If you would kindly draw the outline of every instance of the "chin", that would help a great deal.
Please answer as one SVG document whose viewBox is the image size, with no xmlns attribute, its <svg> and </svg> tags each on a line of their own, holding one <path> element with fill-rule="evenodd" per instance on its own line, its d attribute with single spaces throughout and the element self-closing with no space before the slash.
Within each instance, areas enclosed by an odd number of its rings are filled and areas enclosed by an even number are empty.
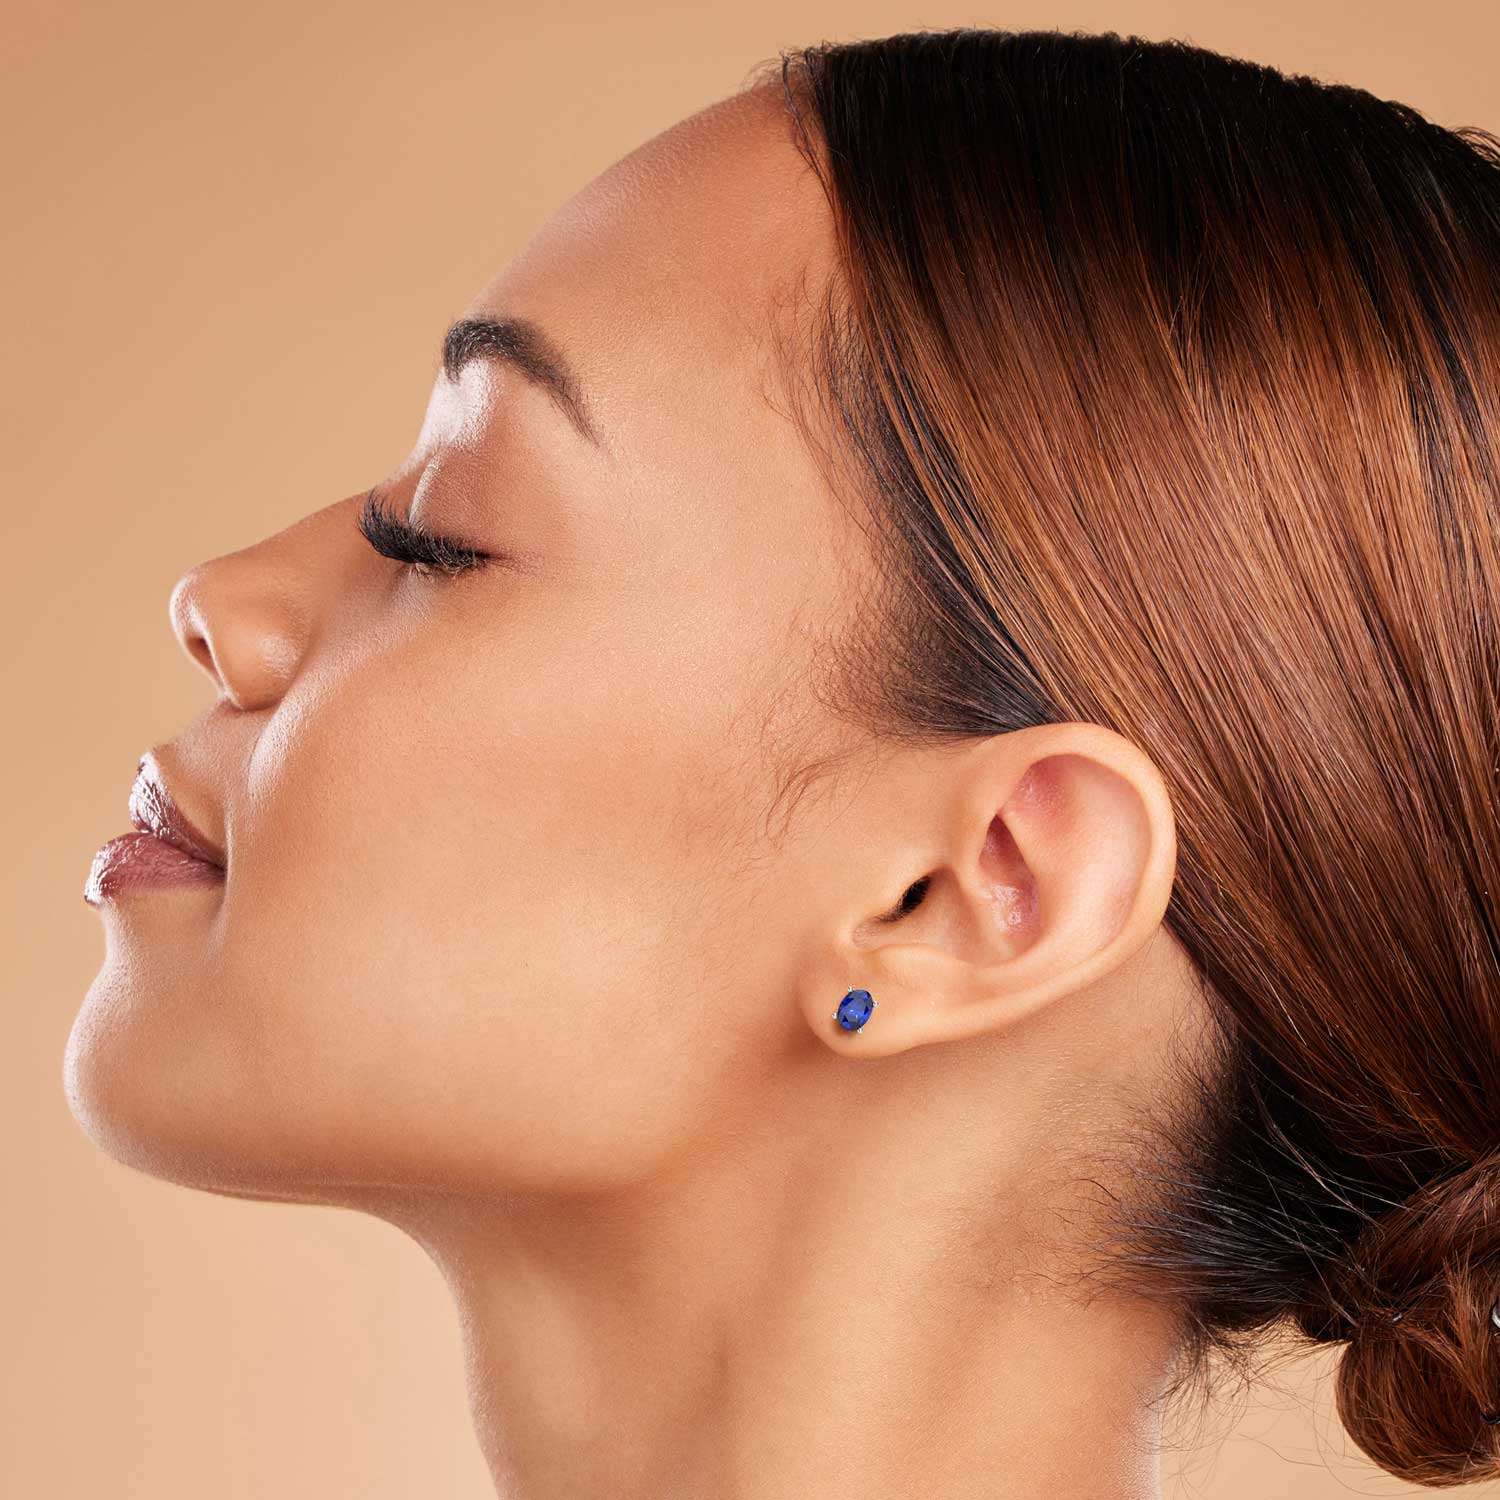
<svg viewBox="0 0 1500 1500">
<path fill-rule="evenodd" d="M 95 978 L 73 1022 L 62 1059 L 62 1082 L 70 1113 L 97 1148 L 121 1164 L 164 1181 L 212 1192 L 306 1202 L 307 1183 L 300 1181 L 284 1155 L 271 1161 L 269 1120 L 251 1118 L 246 1108 L 245 1080 L 228 1075 L 214 1060 L 234 1051 L 225 1038 L 220 1045 L 199 1026 L 183 1026 L 182 1014 L 211 1015 L 201 996 L 168 995 L 141 985 L 131 968 L 106 962 Z"/>
</svg>

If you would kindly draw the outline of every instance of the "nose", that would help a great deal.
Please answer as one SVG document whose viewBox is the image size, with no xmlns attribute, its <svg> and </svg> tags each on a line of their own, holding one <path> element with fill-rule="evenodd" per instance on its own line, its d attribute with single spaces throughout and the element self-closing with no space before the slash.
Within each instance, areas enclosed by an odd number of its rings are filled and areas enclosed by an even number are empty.
<svg viewBox="0 0 1500 1500">
<path fill-rule="evenodd" d="M 326 576 L 331 570 L 349 567 L 348 537 L 358 537 L 350 511 L 362 497 L 354 497 L 318 511 L 258 543 L 196 565 L 176 581 L 167 606 L 172 629 L 184 651 L 214 680 L 223 699 L 248 712 L 274 704 L 284 693 L 307 649 L 315 602 L 338 592 L 335 581 Z M 346 537 L 342 548 L 330 533 Z"/>
</svg>

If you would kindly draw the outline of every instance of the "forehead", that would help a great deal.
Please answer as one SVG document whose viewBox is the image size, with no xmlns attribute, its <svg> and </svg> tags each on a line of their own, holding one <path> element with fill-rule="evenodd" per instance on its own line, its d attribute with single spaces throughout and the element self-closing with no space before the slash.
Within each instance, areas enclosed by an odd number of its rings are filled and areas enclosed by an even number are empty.
<svg viewBox="0 0 1500 1500">
<path fill-rule="evenodd" d="M 467 315 L 520 313 L 543 325 L 564 348 L 609 445 L 628 461 L 651 463 L 663 457 L 661 444 L 679 452 L 684 431 L 703 437 L 705 422 L 744 455 L 748 443 L 789 444 L 774 337 L 783 315 L 817 297 L 833 266 L 832 224 L 821 188 L 794 143 L 778 85 L 741 93 L 688 117 L 624 156 L 566 201 L 474 298 Z"/>
<path fill-rule="evenodd" d="M 563 204 L 467 306 L 464 317 L 522 317 L 543 328 L 571 366 L 604 448 L 589 445 L 513 368 L 478 369 L 456 389 L 437 380 L 426 438 L 413 458 L 433 471 L 434 515 L 462 527 L 472 495 L 491 496 L 481 532 L 524 552 L 534 543 L 553 587 L 541 592 L 561 623 L 547 640 L 557 678 L 586 684 L 600 673 L 639 699 L 642 723 L 670 724 L 675 703 L 684 723 L 701 729 L 705 706 L 752 705 L 762 737 L 805 745 L 825 724 L 805 703 L 862 592 L 843 585 L 867 564 L 861 525 L 829 483 L 824 454 L 804 429 L 803 370 L 789 371 L 799 390 L 787 393 L 782 360 L 807 359 L 798 331 L 809 326 L 836 263 L 833 221 L 816 174 L 797 149 L 778 86 L 740 94 L 682 121 L 617 161 Z M 576 636 L 589 653 L 574 670 L 553 661 Z M 480 482 L 445 484 L 444 472 Z"/>
</svg>

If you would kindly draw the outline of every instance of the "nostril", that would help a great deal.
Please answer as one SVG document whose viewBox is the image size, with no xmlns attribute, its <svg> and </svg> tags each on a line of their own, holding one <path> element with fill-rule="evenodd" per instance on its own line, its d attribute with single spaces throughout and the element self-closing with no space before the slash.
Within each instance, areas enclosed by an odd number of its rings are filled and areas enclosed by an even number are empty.
<svg viewBox="0 0 1500 1500">
<path fill-rule="evenodd" d="M 185 644 L 190 655 L 211 675 L 217 678 L 218 674 L 211 647 L 206 636 L 195 630 L 188 637 Z"/>
<path fill-rule="evenodd" d="M 207 672 L 218 677 L 213 651 L 203 624 L 202 614 L 198 604 L 198 596 L 201 585 L 201 569 L 195 568 L 181 577 L 171 592 L 168 609 L 170 624 L 183 649 Z"/>
</svg>

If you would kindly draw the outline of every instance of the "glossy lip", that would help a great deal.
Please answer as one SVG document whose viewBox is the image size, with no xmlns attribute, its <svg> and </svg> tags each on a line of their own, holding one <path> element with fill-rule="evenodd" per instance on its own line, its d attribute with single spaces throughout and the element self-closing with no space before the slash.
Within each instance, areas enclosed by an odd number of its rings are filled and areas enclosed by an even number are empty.
<svg viewBox="0 0 1500 1500">
<path fill-rule="evenodd" d="M 228 868 L 226 855 L 183 812 L 169 792 L 154 752 L 148 751 L 141 757 L 129 797 L 129 814 L 131 823 L 138 831 L 150 834 L 194 857 L 222 869 Z"/>
</svg>

